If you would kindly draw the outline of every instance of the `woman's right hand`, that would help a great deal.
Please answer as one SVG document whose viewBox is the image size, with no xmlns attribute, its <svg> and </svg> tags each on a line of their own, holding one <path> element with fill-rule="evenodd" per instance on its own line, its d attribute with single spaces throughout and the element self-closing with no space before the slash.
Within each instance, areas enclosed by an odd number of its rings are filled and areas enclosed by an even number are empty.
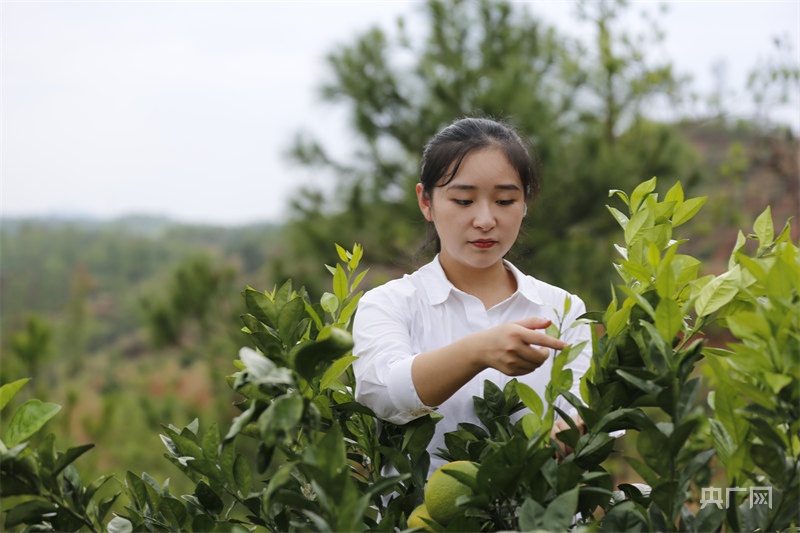
<svg viewBox="0 0 800 533">
<path fill-rule="evenodd" d="M 568 346 L 565 342 L 549 335 L 543 331 L 551 324 L 551 320 L 532 317 L 521 321 L 503 324 L 487 330 L 473 334 L 477 342 L 482 345 L 476 353 L 479 358 L 479 364 L 484 367 L 493 368 L 510 376 L 521 376 L 534 371 L 546 361 L 550 353 L 550 349 L 561 350 Z"/>
<path fill-rule="evenodd" d="M 534 371 L 547 360 L 550 348 L 560 350 L 566 347 L 567 343 L 546 334 L 543 330 L 549 326 L 552 321 L 539 318 L 529 318 L 516 322 L 505 324 L 469 335 L 449 345 L 416 355 L 412 365 L 412 379 L 419 398 L 425 405 L 433 407 L 441 404 L 471 379 L 486 368 L 493 368 L 510 376 L 521 376 Z"/>
</svg>

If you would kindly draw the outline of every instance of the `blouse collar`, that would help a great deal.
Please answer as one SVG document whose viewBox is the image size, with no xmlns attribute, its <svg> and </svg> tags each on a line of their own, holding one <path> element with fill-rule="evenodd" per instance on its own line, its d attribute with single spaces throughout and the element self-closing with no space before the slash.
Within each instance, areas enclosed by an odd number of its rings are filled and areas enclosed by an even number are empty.
<svg viewBox="0 0 800 533">
<path fill-rule="evenodd" d="M 429 300 L 432 305 L 437 305 L 445 302 L 449 296 L 451 292 L 459 291 L 446 276 L 437 254 L 431 262 L 419 269 L 422 283 L 426 291 Z M 543 305 L 544 301 L 539 292 L 534 278 L 524 274 L 510 262 L 504 259 L 504 266 L 514 275 L 517 285 L 517 290 L 511 298 L 519 294 L 535 304 Z"/>
</svg>

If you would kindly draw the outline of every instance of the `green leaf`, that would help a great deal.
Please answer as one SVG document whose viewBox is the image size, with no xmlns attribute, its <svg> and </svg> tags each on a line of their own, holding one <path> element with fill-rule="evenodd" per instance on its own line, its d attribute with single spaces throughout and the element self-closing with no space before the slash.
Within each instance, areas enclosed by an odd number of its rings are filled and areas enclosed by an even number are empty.
<svg viewBox="0 0 800 533">
<path fill-rule="evenodd" d="M 661 336 L 666 342 L 671 343 L 675 336 L 681 329 L 683 325 L 683 314 L 677 303 L 671 299 L 661 299 L 656 307 L 655 316 L 655 322 L 656 328 Z"/>
<path fill-rule="evenodd" d="M 734 276 L 737 274 L 740 267 L 736 265 L 733 270 L 714 278 L 701 289 L 694 303 L 695 311 L 699 317 L 707 316 L 713 313 L 731 301 L 740 290 L 734 280 Z"/>
<path fill-rule="evenodd" d="M 212 461 L 216 461 L 218 459 L 220 450 L 220 441 L 221 441 L 217 423 L 215 422 L 205 433 L 202 439 L 201 446 L 206 457 Z"/>
<path fill-rule="evenodd" d="M 199 502 L 205 510 L 215 515 L 221 513 L 224 507 L 223 501 L 211 487 L 203 481 L 200 481 L 197 485 L 194 494 Z"/>
<path fill-rule="evenodd" d="M 335 244 L 335 247 L 339 258 L 342 262 L 347 263 L 349 260 L 348 254 L 346 250 L 341 246 L 339 244 Z"/>
<path fill-rule="evenodd" d="M 519 526 L 522 531 L 534 531 L 542 528 L 542 526 L 547 526 L 550 531 L 549 524 L 545 524 L 543 521 L 543 517 L 546 510 L 543 506 L 531 498 L 526 498 L 519 510 Z"/>
<path fill-rule="evenodd" d="M 689 221 L 702 208 L 708 197 L 699 197 L 697 198 L 692 198 L 685 201 L 679 206 L 677 206 L 672 218 L 672 223 L 673 227 L 677 227 Z"/>
<path fill-rule="evenodd" d="M 606 531 L 613 532 L 617 531 L 632 532 L 646 532 L 651 530 L 646 518 L 633 501 L 625 501 L 609 509 L 608 513 L 603 518 L 601 531 Z"/>
<path fill-rule="evenodd" d="M 526 437 L 529 439 L 533 438 L 536 432 L 540 430 L 542 426 L 542 422 L 541 417 L 533 413 L 526 413 L 520 420 L 521 425 Z"/>
<path fill-rule="evenodd" d="M 754 230 L 759 243 L 759 248 L 762 248 L 772 243 L 774 236 L 774 227 L 772 219 L 771 210 L 770 206 L 767 207 L 757 218 L 754 224 Z"/>
<path fill-rule="evenodd" d="M 133 533 L 133 524 L 127 519 L 121 516 L 116 516 L 108 523 L 107 528 L 108 533 Z"/>
<path fill-rule="evenodd" d="M 655 471 L 642 461 L 632 456 L 625 456 L 624 458 L 636 472 L 644 481 L 647 484 L 654 486 L 660 482 L 660 476 Z"/>
<path fill-rule="evenodd" d="M 302 456 L 305 462 L 321 469 L 323 474 L 330 480 L 334 478 L 342 471 L 346 468 L 345 441 L 340 428 L 338 425 L 333 425 L 322 437 L 319 441 L 308 447 L 304 450 Z"/>
<path fill-rule="evenodd" d="M 676 207 L 681 204 L 684 200 L 684 192 L 680 181 L 676 181 L 676 182 L 669 190 L 665 196 L 664 202 L 675 202 Z"/>
<path fill-rule="evenodd" d="M 327 389 L 332 383 L 338 379 L 357 358 L 352 355 L 347 355 L 336 360 L 324 373 L 320 381 L 320 389 L 323 390 Z"/>
<path fill-rule="evenodd" d="M 626 244 L 630 246 L 641 234 L 644 229 L 653 226 L 654 220 L 653 214 L 650 211 L 642 210 L 633 215 L 627 225 L 624 231 L 624 237 Z"/>
<path fill-rule="evenodd" d="M 270 444 L 274 443 L 276 438 L 282 433 L 292 431 L 298 424 L 302 417 L 304 409 L 304 401 L 301 395 L 291 393 L 276 398 L 270 406 L 259 416 L 258 423 L 259 430 L 266 444 Z"/>
<path fill-rule="evenodd" d="M 690 414 L 691 411 L 694 406 L 700 386 L 700 380 L 699 376 L 694 378 L 690 379 L 680 388 L 678 400 L 676 407 L 676 411 L 674 415 L 676 423 L 681 421 Z"/>
<path fill-rule="evenodd" d="M 278 319 L 278 330 L 282 340 L 286 346 L 292 346 L 297 340 L 293 335 L 296 331 L 298 325 L 305 315 L 305 307 L 304 300 L 299 297 L 295 297 L 286 303 L 280 311 Z"/>
<path fill-rule="evenodd" d="M 64 453 L 59 455 L 54 465 L 52 473 L 53 476 L 57 476 L 61 471 L 83 454 L 94 447 L 94 443 L 70 448 Z"/>
<path fill-rule="evenodd" d="M 222 444 L 222 446 L 219 458 L 219 466 L 228 483 L 235 483 L 234 472 L 234 466 L 237 455 L 235 449 L 235 444 L 233 440 L 228 440 Z"/>
<path fill-rule="evenodd" d="M 544 408 L 542 400 L 536 392 L 529 386 L 521 382 L 517 382 L 516 385 L 517 393 L 525 406 L 540 419 L 541 419 L 544 413 Z"/>
<path fill-rule="evenodd" d="M 176 498 L 171 496 L 166 496 L 160 502 L 158 510 L 165 516 L 172 527 L 179 530 L 185 530 L 186 526 L 185 523 L 189 515 L 184 504 Z"/>
<path fill-rule="evenodd" d="M 0 410 L 6 407 L 6 406 L 17 393 L 31 378 L 23 378 L 3 385 L 0 389 Z"/>
<path fill-rule="evenodd" d="M 249 462 L 241 455 L 237 455 L 234 464 L 233 472 L 235 481 L 241 493 L 245 497 L 247 497 L 252 487 L 253 480 Z"/>
<path fill-rule="evenodd" d="M 246 307 L 251 314 L 257 319 L 263 323 L 270 326 L 275 327 L 277 323 L 278 311 L 273 301 L 264 293 L 248 287 L 243 293 Z"/>
<path fill-rule="evenodd" d="M 729 271 L 737 263 L 741 256 L 740 252 L 746 243 L 746 238 L 742 232 L 743 231 L 739 231 L 737 235 L 737 239 L 734 245 L 729 259 L 728 266 Z"/>
<path fill-rule="evenodd" d="M 618 189 L 611 189 L 608 193 L 608 197 L 610 198 L 614 196 L 615 195 L 619 197 L 626 205 L 626 206 L 630 206 L 630 202 L 626 192 Z"/>
<path fill-rule="evenodd" d="M 735 451 L 736 445 L 723 424 L 718 420 L 713 418 L 709 420 L 711 431 L 711 436 L 714 447 L 721 461 L 726 464 Z"/>
<path fill-rule="evenodd" d="M 614 218 L 623 230 L 625 229 L 629 221 L 628 217 L 618 210 L 610 206 L 606 206 Z"/>
<path fill-rule="evenodd" d="M 649 467 L 663 477 L 669 474 L 671 456 L 669 453 L 669 438 L 658 429 L 655 427 L 641 431 L 637 439 L 637 449 L 641 456 Z"/>
<path fill-rule="evenodd" d="M 266 488 L 263 493 L 264 508 L 269 508 L 269 505 L 272 495 L 282 487 L 293 479 L 293 470 L 295 469 L 296 463 L 290 462 L 281 465 L 270 478 Z"/>
<path fill-rule="evenodd" d="M 355 312 L 361 295 L 364 293 L 362 291 L 350 300 L 343 308 L 338 321 L 341 325 L 347 324 L 350 319 Z"/>
<path fill-rule="evenodd" d="M 27 524 L 31 525 L 47 521 L 45 515 L 55 512 L 58 508 L 56 504 L 47 500 L 41 496 L 36 498 L 27 500 L 13 507 L 6 512 L 4 524 L 7 528 L 12 528 L 19 525 Z"/>
<path fill-rule="evenodd" d="M 759 261 L 743 254 L 740 253 L 736 255 L 737 262 L 760 283 L 765 284 L 768 282 L 768 276 L 767 272 Z"/>
<path fill-rule="evenodd" d="M 542 518 L 542 522 L 547 525 L 548 531 L 568 531 L 577 511 L 579 492 L 579 487 L 577 486 L 572 489 L 557 496 L 547 507 Z"/>
<path fill-rule="evenodd" d="M 610 339 L 620 334 L 628 323 L 631 312 L 631 306 L 627 305 L 623 305 L 623 307 L 612 313 L 610 317 L 606 322 L 607 334 Z"/>
<path fill-rule="evenodd" d="M 649 180 L 643 182 L 636 186 L 630 197 L 630 202 L 631 212 L 637 212 L 647 196 L 655 190 L 657 179 L 654 177 Z"/>
<path fill-rule="evenodd" d="M 311 381 L 315 375 L 317 367 L 327 362 L 331 362 L 345 355 L 353 347 L 352 334 L 341 328 L 331 327 L 323 330 L 315 341 L 307 341 L 295 347 L 291 357 L 295 371 L 307 381 Z"/>
<path fill-rule="evenodd" d="M 323 323 L 319 315 L 314 307 L 309 302 L 304 300 L 304 302 L 306 313 L 313 321 L 318 330 L 323 328 Z"/>
<path fill-rule="evenodd" d="M 325 292 L 322 296 L 320 300 L 320 304 L 323 310 L 331 314 L 335 313 L 339 306 L 339 300 L 335 294 L 329 292 Z"/>
<path fill-rule="evenodd" d="M 364 270 L 355 276 L 355 277 L 351 283 L 350 288 L 350 292 L 353 293 L 363 280 L 366 275 L 367 275 L 368 271 L 369 270 Z"/>
<path fill-rule="evenodd" d="M 639 389 L 648 394 L 654 395 L 658 395 L 664 388 L 654 383 L 638 377 L 627 371 L 622 369 L 616 369 L 616 373 L 624 380 Z"/>
<path fill-rule="evenodd" d="M 751 446 L 751 451 L 753 462 L 765 472 L 769 478 L 780 485 L 784 484 L 787 477 L 787 471 L 784 459 L 784 454 L 780 453 L 776 448 L 760 444 L 755 444 Z"/>
<path fill-rule="evenodd" d="M 10 421 L 5 436 L 5 442 L 8 447 L 12 447 L 26 440 L 36 433 L 51 419 L 61 410 L 61 406 L 53 403 L 46 403 L 36 399 L 32 399 L 27 401 L 15 411 Z"/>
<path fill-rule="evenodd" d="M 341 265 L 337 265 L 333 277 L 333 287 L 334 293 L 341 303 L 348 297 L 348 289 L 347 276 Z"/>
<path fill-rule="evenodd" d="M 144 510 L 148 504 L 148 497 L 146 488 L 143 481 L 131 471 L 126 471 L 126 485 L 128 489 L 129 496 L 137 509 Z"/>
</svg>

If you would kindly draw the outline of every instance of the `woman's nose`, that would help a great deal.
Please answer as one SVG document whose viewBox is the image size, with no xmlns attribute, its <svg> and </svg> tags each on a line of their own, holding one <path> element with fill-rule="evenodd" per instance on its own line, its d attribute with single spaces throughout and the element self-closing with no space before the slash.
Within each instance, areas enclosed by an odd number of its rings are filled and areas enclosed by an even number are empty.
<svg viewBox="0 0 800 533">
<path fill-rule="evenodd" d="M 496 219 L 490 205 L 479 205 L 473 221 L 474 226 L 484 231 L 492 229 L 496 223 Z"/>
</svg>

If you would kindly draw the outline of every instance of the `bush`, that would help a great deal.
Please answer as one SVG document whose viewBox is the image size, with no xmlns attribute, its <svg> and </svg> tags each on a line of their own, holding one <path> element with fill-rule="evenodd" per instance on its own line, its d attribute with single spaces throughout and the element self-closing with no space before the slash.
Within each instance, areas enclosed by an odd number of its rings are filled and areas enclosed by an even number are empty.
<svg viewBox="0 0 800 533">
<path fill-rule="evenodd" d="M 483 426 L 464 424 L 446 437 L 445 459 L 477 463 L 477 475 L 450 474 L 471 489 L 456 499 L 458 515 L 445 526 L 431 525 L 449 531 L 530 530 L 655 531 L 782 530 L 800 525 L 800 327 L 800 255 L 787 226 L 775 237 L 769 208 L 755 222 L 752 253 L 746 253 L 748 239 L 741 233 L 724 274 L 700 276 L 701 261 L 677 252 L 683 241 L 674 239 L 674 229 L 694 217 L 705 199 L 685 199 L 679 182 L 659 202 L 654 179 L 640 184 L 630 195 L 612 190 L 628 212 L 608 207 L 624 233 L 615 267 L 621 279 L 606 309 L 583 317 L 596 325 L 592 366 L 581 383 L 582 399 L 569 394 L 572 372 L 563 368 L 580 347 L 568 347 L 556 356 L 545 399 L 514 380 L 502 390 L 489 381 L 475 407 Z M 193 482 L 194 492 L 177 496 L 146 473 L 128 472 L 120 487 L 129 505 L 106 524 L 106 515 L 120 494 L 103 498 L 98 490 L 108 478 L 84 485 L 71 464 L 92 445 L 56 452 L 50 435 L 34 450 L 30 444 L 59 407 L 31 399 L 13 413 L 0 446 L 4 529 L 118 531 L 308 531 L 389 531 L 406 528 L 408 516 L 421 504 L 430 460 L 426 451 L 438 416 L 433 413 L 401 427 L 378 422 L 371 410 L 354 401 L 350 328 L 365 272 L 358 269 L 364 252 L 357 244 L 351 253 L 336 245 L 341 264 L 330 267 L 334 287 L 316 303 L 289 281 L 269 293 L 246 288 L 243 322 L 254 346 L 242 348 L 228 384 L 241 395 L 239 414 L 224 433 L 216 425 L 201 430 L 199 419 L 183 428 L 165 425 L 162 437 L 168 459 Z M 606 468 L 615 450 L 617 430 L 636 436 L 635 450 L 622 450 L 625 459 L 645 484 L 619 483 Z M 573 424 L 558 437 L 570 449 L 565 457 L 550 436 L 556 415 L 571 420 L 552 403 L 561 394 L 587 423 L 583 434 Z M 711 325 L 725 329 L 734 340 L 725 348 L 707 346 L 703 333 Z M 0 388 L 1 407 L 5 407 L 24 384 L 25 379 Z M 717 470 L 725 477 L 727 502 L 717 497 L 724 489 L 709 487 Z M 769 487 L 770 502 L 746 498 Z M 515 424 L 510 416 L 524 407 L 529 411 Z M 381 475 L 388 460 L 398 475 Z M 254 455 L 245 452 L 251 442 L 257 447 Z"/>
</svg>

